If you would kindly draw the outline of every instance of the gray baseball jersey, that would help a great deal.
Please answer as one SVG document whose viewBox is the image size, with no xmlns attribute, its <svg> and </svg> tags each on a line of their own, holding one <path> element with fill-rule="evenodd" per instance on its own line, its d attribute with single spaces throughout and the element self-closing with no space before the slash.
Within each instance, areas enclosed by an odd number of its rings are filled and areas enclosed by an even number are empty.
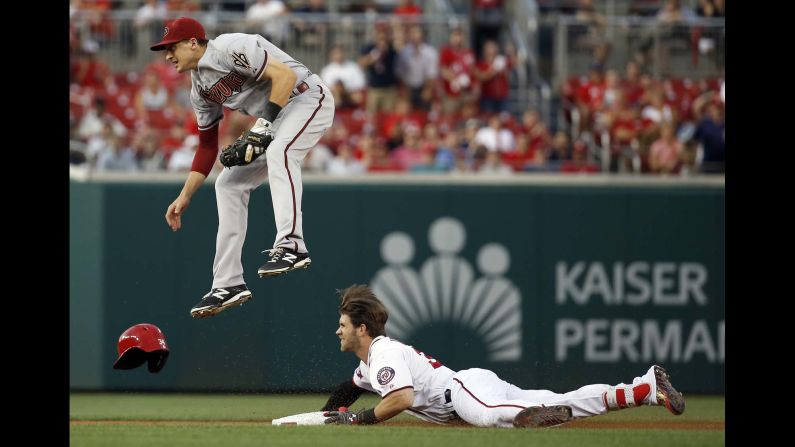
<svg viewBox="0 0 795 447">
<path fill-rule="evenodd" d="M 334 99 L 326 85 L 306 67 L 261 36 L 235 33 L 223 34 L 208 42 L 207 48 L 196 69 L 191 71 L 192 82 L 191 99 L 200 129 L 205 130 L 216 125 L 223 116 L 223 106 L 253 116 L 262 117 L 270 97 L 272 81 L 261 79 L 269 60 L 276 59 L 291 68 L 297 75 L 292 95 L 273 123 L 274 137 L 265 154 L 249 164 L 222 170 L 215 182 L 219 221 L 213 272 L 213 289 L 236 286 L 245 283 L 241 259 L 247 228 L 248 208 L 251 192 L 267 180 L 270 190 L 277 233 L 272 247 L 288 248 L 299 253 L 308 253 L 303 232 L 301 202 L 303 193 L 301 166 L 303 160 L 333 122 L 335 107 Z M 306 88 L 296 88 L 303 82 Z"/>
<path fill-rule="evenodd" d="M 273 58 L 283 63 L 293 70 L 297 76 L 297 84 L 312 74 L 308 68 L 261 36 L 241 33 L 223 34 L 208 42 L 206 52 L 199 61 L 197 70 L 191 70 L 192 87 L 191 92 L 191 102 L 197 117 L 199 129 L 206 129 L 216 124 L 223 116 L 223 106 L 251 116 L 262 117 L 270 96 L 271 82 L 264 82 L 260 79 L 267 66 L 269 60 Z"/>
</svg>

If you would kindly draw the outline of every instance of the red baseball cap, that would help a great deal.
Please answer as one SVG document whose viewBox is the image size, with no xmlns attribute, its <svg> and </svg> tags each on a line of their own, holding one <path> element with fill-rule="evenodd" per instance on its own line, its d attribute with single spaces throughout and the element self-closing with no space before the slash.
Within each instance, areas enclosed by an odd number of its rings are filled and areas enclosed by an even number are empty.
<svg viewBox="0 0 795 447">
<path fill-rule="evenodd" d="M 165 49 L 168 45 L 193 38 L 201 40 L 207 40 L 205 36 L 205 31 L 202 25 L 197 21 L 191 18 L 185 17 L 180 17 L 176 19 L 165 23 L 165 30 L 162 41 L 150 47 L 151 51 L 160 51 Z"/>
</svg>

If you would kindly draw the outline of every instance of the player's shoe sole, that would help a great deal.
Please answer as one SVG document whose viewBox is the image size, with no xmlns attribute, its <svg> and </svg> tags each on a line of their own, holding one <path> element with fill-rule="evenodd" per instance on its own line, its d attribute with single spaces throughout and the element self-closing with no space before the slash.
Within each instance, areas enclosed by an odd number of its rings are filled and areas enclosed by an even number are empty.
<svg viewBox="0 0 795 447">
<path fill-rule="evenodd" d="M 513 423 L 514 427 L 527 428 L 537 428 L 557 426 L 573 420 L 571 407 L 563 405 L 556 405 L 554 406 L 538 406 L 528 407 L 518 413 L 515 417 Z"/>
<path fill-rule="evenodd" d="M 261 268 L 258 270 L 258 274 L 261 278 L 281 275 L 282 274 L 293 270 L 307 268 L 311 265 L 311 259 L 307 257 L 295 263 L 294 265 L 281 268 L 277 268 L 267 269 Z"/>
<path fill-rule="evenodd" d="M 250 292 L 244 292 L 234 297 L 220 305 L 212 305 L 195 307 L 190 311 L 192 318 L 205 318 L 214 316 L 228 308 L 242 305 L 242 304 L 251 299 L 252 295 Z"/>
<path fill-rule="evenodd" d="M 677 391 L 670 382 L 670 376 L 664 368 L 654 365 L 654 371 L 656 382 L 656 395 L 657 403 L 666 407 L 673 415 L 681 415 L 685 409 L 685 401 L 682 393 Z"/>
</svg>

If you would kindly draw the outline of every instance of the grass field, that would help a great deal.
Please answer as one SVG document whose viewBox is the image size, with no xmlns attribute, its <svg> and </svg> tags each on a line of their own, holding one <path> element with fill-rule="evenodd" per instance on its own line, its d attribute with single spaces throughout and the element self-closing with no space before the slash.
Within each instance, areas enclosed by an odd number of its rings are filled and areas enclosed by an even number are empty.
<svg viewBox="0 0 795 447">
<path fill-rule="evenodd" d="M 244 446 L 343 446 L 347 447 L 416 446 L 494 447 L 531 445 L 535 447 L 554 446 L 618 447 L 637 446 L 719 446 L 725 444 L 724 418 L 725 402 L 723 397 L 688 396 L 685 414 L 675 417 L 660 407 L 642 407 L 578 421 L 559 427 L 544 429 L 500 429 L 440 426 L 423 422 L 408 415 L 401 415 L 383 424 L 366 427 L 325 426 L 303 427 L 273 427 L 269 420 L 288 415 L 318 410 L 326 401 L 327 395 L 229 395 L 143 394 L 139 393 L 93 394 L 72 393 L 70 397 L 70 446 L 134 446 L 206 446 L 221 447 Z M 372 407 L 378 402 L 376 396 L 362 396 L 353 407 Z"/>
</svg>

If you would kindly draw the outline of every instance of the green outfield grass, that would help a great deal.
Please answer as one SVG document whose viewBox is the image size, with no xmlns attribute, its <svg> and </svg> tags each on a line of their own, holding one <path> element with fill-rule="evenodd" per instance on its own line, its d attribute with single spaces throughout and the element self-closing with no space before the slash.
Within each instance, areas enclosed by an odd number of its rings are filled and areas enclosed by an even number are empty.
<svg viewBox="0 0 795 447">
<path fill-rule="evenodd" d="M 724 420 L 725 402 L 723 397 L 688 396 L 686 413 L 677 417 L 658 407 L 645 407 L 617 412 L 589 419 L 587 428 L 574 426 L 538 430 L 494 429 L 463 427 L 444 427 L 423 423 L 408 415 L 402 415 L 383 424 L 367 427 L 320 426 L 316 427 L 272 427 L 269 420 L 283 416 L 317 410 L 326 402 L 327 395 L 229 395 L 143 394 L 139 393 L 93 394 L 72 393 L 70 397 L 70 446 L 208 446 L 217 447 L 246 446 L 364 446 L 368 447 L 397 446 L 472 447 L 521 446 L 621 446 L 719 446 L 725 444 Z M 368 395 L 359 399 L 353 408 L 375 406 L 377 397 Z"/>
</svg>

